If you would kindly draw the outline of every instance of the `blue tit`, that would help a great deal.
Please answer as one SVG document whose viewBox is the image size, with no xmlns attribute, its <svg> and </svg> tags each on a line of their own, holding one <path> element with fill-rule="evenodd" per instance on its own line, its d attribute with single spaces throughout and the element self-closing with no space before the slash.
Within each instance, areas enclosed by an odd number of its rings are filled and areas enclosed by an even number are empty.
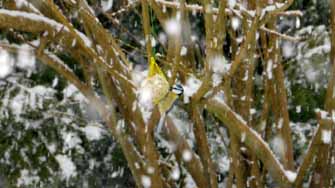
<svg viewBox="0 0 335 188">
<path fill-rule="evenodd" d="M 177 84 L 174 84 L 171 89 L 167 94 L 158 104 L 160 113 L 166 113 L 171 109 L 175 102 L 178 98 L 180 96 L 183 94 L 183 87 L 181 85 Z"/>
<path fill-rule="evenodd" d="M 160 113 L 162 114 L 168 112 L 171 108 L 178 97 L 179 96 L 183 94 L 183 89 L 181 85 L 177 84 L 173 85 L 170 89 L 170 86 L 163 72 L 158 65 L 153 57 L 151 57 L 148 76 L 141 84 L 140 93 L 140 102 L 144 105 L 148 105 L 146 104 L 151 103 L 154 105 L 158 105 Z"/>
</svg>

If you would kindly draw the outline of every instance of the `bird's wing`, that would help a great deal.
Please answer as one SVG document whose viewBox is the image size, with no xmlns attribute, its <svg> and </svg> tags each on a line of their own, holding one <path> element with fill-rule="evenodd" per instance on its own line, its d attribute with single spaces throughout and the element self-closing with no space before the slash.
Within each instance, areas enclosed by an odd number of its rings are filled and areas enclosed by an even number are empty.
<svg viewBox="0 0 335 188">
<path fill-rule="evenodd" d="M 178 96 L 178 95 L 172 92 L 169 92 L 166 97 L 161 100 L 158 104 L 159 106 L 159 110 L 161 114 L 166 113 L 170 110 L 176 100 L 177 100 Z"/>
</svg>

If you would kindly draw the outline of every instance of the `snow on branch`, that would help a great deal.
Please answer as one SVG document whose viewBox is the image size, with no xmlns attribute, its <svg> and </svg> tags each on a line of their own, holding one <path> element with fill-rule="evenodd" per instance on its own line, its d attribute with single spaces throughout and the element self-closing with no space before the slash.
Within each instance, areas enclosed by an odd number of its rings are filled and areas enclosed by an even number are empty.
<svg viewBox="0 0 335 188">
<path fill-rule="evenodd" d="M 159 5 L 167 7 L 177 9 L 181 7 L 180 2 L 174 2 L 163 0 L 156 0 L 156 1 Z M 193 12 L 198 12 L 203 13 L 204 11 L 202 6 L 201 5 L 193 4 L 186 4 L 186 10 Z M 294 10 L 292 11 L 288 11 L 284 12 L 278 11 L 277 14 L 283 16 L 302 16 L 302 15 L 301 11 Z M 234 15 L 234 13 L 230 8 L 226 8 L 225 10 L 227 15 Z M 219 9 L 217 8 L 212 8 L 212 12 L 213 14 L 217 14 L 219 13 Z M 248 11 L 244 9 L 240 11 Z"/>
<path fill-rule="evenodd" d="M 62 24 L 44 16 L 33 13 L 24 12 L 20 11 L 3 9 L 0 9 L 0 27 L 3 28 L 7 26 L 7 28 L 11 26 L 9 25 L 15 23 L 17 24 L 16 28 L 22 30 L 30 32 L 39 32 L 50 31 L 59 32 L 64 30 L 65 32 L 69 32 L 69 31 L 66 26 Z M 88 47 L 92 46 L 91 45 L 91 41 L 82 33 L 76 30 L 77 35 L 78 34 Z"/>
<path fill-rule="evenodd" d="M 254 152 L 257 157 L 261 160 L 272 177 L 279 183 L 283 186 L 287 186 L 294 182 L 286 175 L 291 173 L 286 172 L 282 165 L 278 160 L 275 155 L 271 150 L 268 145 L 260 136 L 257 132 L 250 128 L 242 118 L 237 114 L 226 104 L 220 99 L 215 97 L 206 101 L 205 106 L 207 109 L 209 111 L 219 118 L 229 130 L 233 134 L 241 141 L 241 133 L 244 133 L 244 142 L 247 147 L 250 148 L 250 151 Z"/>
<path fill-rule="evenodd" d="M 79 45 L 78 47 L 82 49 L 95 62 L 103 67 L 109 72 L 113 75 L 117 74 L 111 65 L 107 64 L 104 59 L 103 59 L 94 52 L 91 47 L 91 40 L 82 33 L 76 30 L 74 33 L 72 32 L 64 25 L 46 17 L 32 13 L 23 12 L 19 11 L 2 9 L 0 11 L 0 28 L 13 28 L 17 30 L 28 32 L 37 33 L 47 32 L 47 35 L 60 35 L 62 40 L 60 40 L 62 45 L 71 49 L 75 46 L 72 44 Z M 78 36 L 78 40 L 82 40 L 82 42 L 75 41 Z M 72 36 L 76 34 L 76 37 Z"/>
<path fill-rule="evenodd" d="M 236 17 L 242 18 L 243 16 L 241 15 L 246 15 L 251 20 L 254 14 L 252 11 L 247 10 L 242 6 L 238 4 L 240 8 L 240 10 L 238 10 L 231 8 L 226 8 L 225 11 L 227 15 L 232 16 L 238 16 Z M 297 38 L 283 34 L 265 27 L 258 28 L 262 31 L 264 31 L 279 37 L 285 40 L 296 42 L 300 40 L 301 39 Z M 283 11 L 273 11 L 273 14 L 280 16 L 301 16 L 303 15 L 301 11 L 295 10 L 285 11 L 281 9 L 279 9 Z M 157 3 L 162 6 L 177 9 L 179 9 L 181 5 L 180 4 L 179 2 L 173 2 L 162 0 L 156 0 Z M 204 13 L 204 8 L 200 5 L 195 4 L 191 5 L 190 4 L 186 4 L 186 10 L 194 12 Z M 214 15 L 220 14 L 219 13 L 219 9 L 217 8 L 212 8 L 211 10 Z"/>
</svg>

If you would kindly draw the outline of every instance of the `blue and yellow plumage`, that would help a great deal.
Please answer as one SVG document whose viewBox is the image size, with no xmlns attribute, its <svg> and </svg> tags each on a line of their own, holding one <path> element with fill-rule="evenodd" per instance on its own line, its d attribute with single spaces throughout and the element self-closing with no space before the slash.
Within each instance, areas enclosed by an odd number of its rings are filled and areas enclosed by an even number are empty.
<svg viewBox="0 0 335 188">
<path fill-rule="evenodd" d="M 171 108 L 178 97 L 178 95 L 182 94 L 182 87 L 180 86 L 176 86 L 172 87 L 172 90 L 170 90 L 170 86 L 165 75 L 158 65 L 153 57 L 151 57 L 150 60 L 149 68 L 148 77 L 142 82 L 141 87 L 147 89 L 151 92 L 152 101 L 154 105 L 158 105 L 160 113 L 166 113 Z"/>
</svg>

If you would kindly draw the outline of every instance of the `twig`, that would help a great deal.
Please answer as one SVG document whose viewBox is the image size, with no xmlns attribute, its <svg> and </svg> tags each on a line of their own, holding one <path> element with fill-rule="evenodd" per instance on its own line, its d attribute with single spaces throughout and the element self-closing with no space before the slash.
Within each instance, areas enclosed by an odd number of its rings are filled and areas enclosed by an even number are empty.
<svg viewBox="0 0 335 188">
<path fill-rule="evenodd" d="M 302 187 L 303 181 L 305 176 L 306 176 L 308 168 L 311 166 L 314 160 L 313 159 L 317 156 L 320 144 L 321 144 L 321 136 L 322 130 L 327 130 L 327 126 L 329 130 L 329 123 L 331 126 L 332 122 L 320 121 L 319 125 L 315 134 L 312 138 L 312 141 L 311 141 L 307 151 L 304 155 L 304 157 L 303 161 L 300 166 L 298 170 L 297 177 L 294 184 L 295 186 L 293 187 L 298 187 L 298 188 Z M 328 123 L 328 127 L 327 125 Z"/>
<path fill-rule="evenodd" d="M 244 120 L 227 106 L 222 100 L 214 98 L 210 99 L 205 102 L 205 107 L 212 113 L 221 120 L 228 129 L 231 134 L 234 134 L 237 138 L 241 139 L 242 132 L 245 136 L 244 143 L 249 148 L 251 152 L 255 153 L 258 159 L 260 159 L 273 178 L 283 187 L 289 187 L 291 183 L 286 175 L 282 165 L 277 159 L 266 143 L 255 131 L 248 127 L 248 126 Z"/>
<path fill-rule="evenodd" d="M 263 27 L 260 28 L 260 30 L 265 31 L 271 34 L 273 34 L 283 39 L 295 42 L 297 42 L 301 40 L 300 38 L 292 37 L 267 28 L 263 26 Z M 225 11 L 227 15 L 232 16 L 234 15 L 239 17 L 240 19 L 244 17 L 241 14 L 241 12 L 248 15 L 248 17 L 252 18 L 252 14 L 248 11 L 244 9 L 239 10 L 227 8 L 225 8 Z M 179 2 L 171 2 L 163 0 L 156 0 L 156 2 L 162 6 L 165 6 L 171 8 L 177 9 L 181 6 Z M 280 16 L 301 16 L 303 15 L 301 11 L 297 10 L 293 10 L 291 11 L 280 12 L 276 12 L 273 14 Z M 203 7 L 199 5 L 195 5 L 186 4 L 186 10 L 194 12 L 204 13 Z M 216 15 L 217 14 L 219 14 L 219 9 L 217 8 L 212 8 L 212 13 Z"/>
<path fill-rule="evenodd" d="M 136 0 L 138 1 L 132 1 L 134 2 L 127 1 L 130 3 L 125 6 L 121 8 L 118 11 L 114 12 L 110 12 L 112 13 L 108 12 L 104 14 L 108 15 L 112 17 L 115 17 L 124 13 L 134 8 L 140 4 L 140 0 Z"/>
<path fill-rule="evenodd" d="M 178 2 L 172 2 L 164 0 L 156 0 L 156 1 L 159 5 L 167 7 L 176 9 L 180 8 L 180 3 Z M 275 12 L 276 15 L 283 16 L 301 16 L 303 15 L 301 11 L 297 10 L 290 10 L 292 11 L 288 11 L 282 12 L 284 11 Z M 204 12 L 203 7 L 199 5 L 195 4 L 186 4 L 186 10 L 193 12 L 205 13 Z M 227 15 L 231 15 L 230 16 L 234 14 L 232 10 L 228 8 L 225 9 Z M 219 13 L 219 9 L 217 8 L 212 8 L 212 12 L 213 14 L 217 14 Z M 244 13 L 244 10 L 240 10 L 243 11 Z"/>
<path fill-rule="evenodd" d="M 261 30 L 274 35 L 283 39 L 294 42 L 298 42 L 302 40 L 301 39 L 300 37 L 294 37 L 280 33 L 274 30 L 269 29 L 263 26 L 259 29 Z"/>
<path fill-rule="evenodd" d="M 194 132 L 199 155 L 201 160 L 204 167 L 204 174 L 208 182 L 208 187 L 211 188 L 216 188 L 218 187 L 216 177 L 216 175 L 211 157 L 211 155 L 205 129 L 205 123 L 202 117 L 202 110 L 198 104 L 195 104 L 191 102 L 191 109 L 189 113 L 193 121 L 194 127 Z M 198 101 L 194 102 L 197 103 Z"/>
<path fill-rule="evenodd" d="M 185 167 L 191 175 L 199 188 L 206 187 L 208 187 L 208 184 L 206 184 L 206 180 L 203 172 L 204 171 L 203 166 L 201 162 L 192 149 L 189 145 L 185 138 L 182 137 L 179 132 L 171 117 L 167 115 L 166 120 L 166 122 L 164 128 L 165 130 L 163 131 L 165 135 L 164 135 L 170 143 L 171 143 L 177 148 L 173 151 L 176 157 L 178 162 L 181 165 L 183 162 Z M 190 160 L 187 160 L 183 159 L 183 155 L 185 155 L 185 153 L 189 153 L 191 157 L 190 156 Z"/>
</svg>

